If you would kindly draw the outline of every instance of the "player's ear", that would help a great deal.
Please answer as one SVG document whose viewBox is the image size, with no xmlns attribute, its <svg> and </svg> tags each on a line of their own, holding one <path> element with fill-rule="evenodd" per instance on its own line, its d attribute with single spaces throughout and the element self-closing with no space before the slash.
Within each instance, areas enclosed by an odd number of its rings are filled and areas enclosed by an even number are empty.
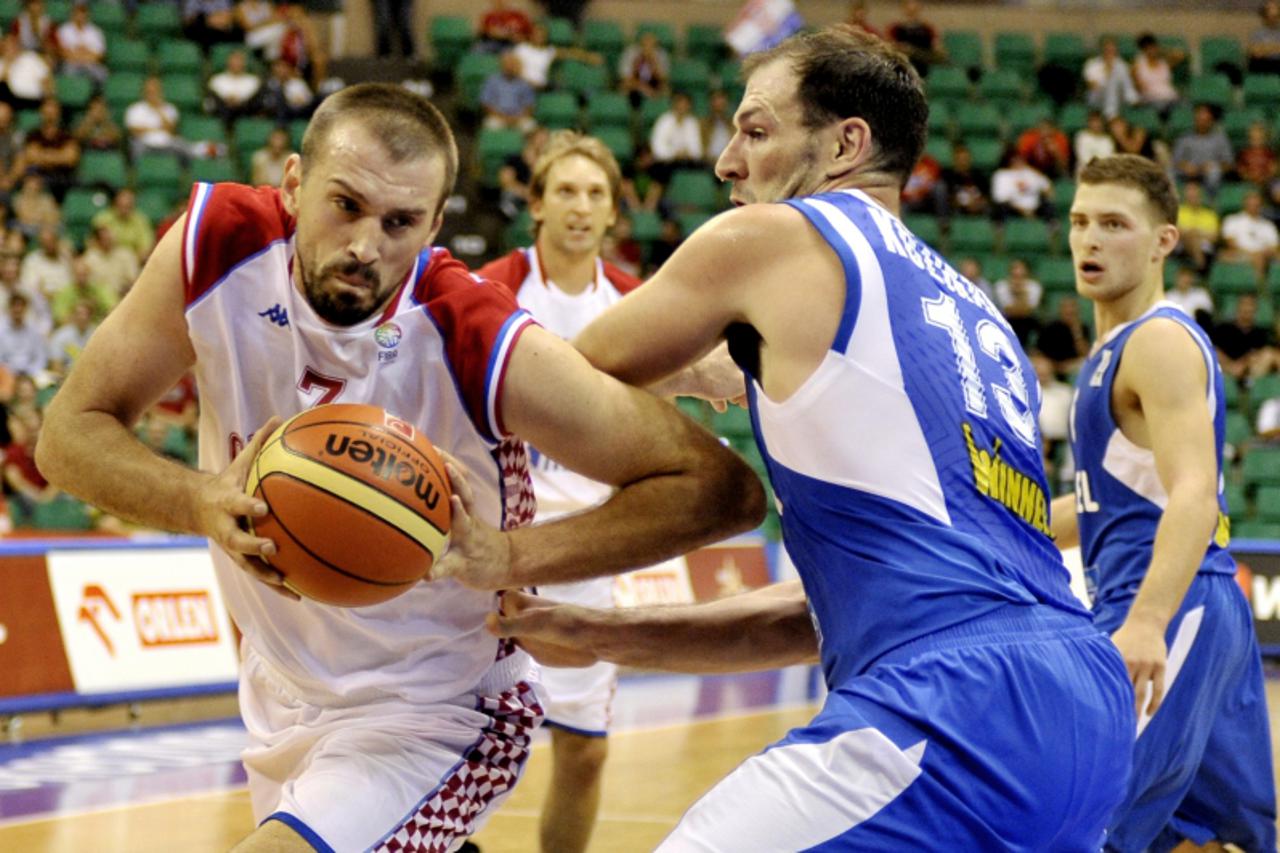
<svg viewBox="0 0 1280 853">
<path fill-rule="evenodd" d="M 1157 234 L 1159 258 L 1162 260 L 1172 254 L 1177 245 L 1180 235 L 1176 225 L 1166 223 L 1160 226 Z"/>
<path fill-rule="evenodd" d="M 299 195 L 302 176 L 302 169 L 301 156 L 295 152 L 287 158 L 281 185 L 281 197 L 282 203 L 287 213 L 294 218 L 298 217 L 299 207 Z"/>
<path fill-rule="evenodd" d="M 872 159 L 874 146 L 870 128 L 866 121 L 858 116 L 841 120 L 835 124 L 836 131 L 831 158 L 827 165 L 828 176 L 833 177 L 846 174 L 864 165 Z"/>
</svg>

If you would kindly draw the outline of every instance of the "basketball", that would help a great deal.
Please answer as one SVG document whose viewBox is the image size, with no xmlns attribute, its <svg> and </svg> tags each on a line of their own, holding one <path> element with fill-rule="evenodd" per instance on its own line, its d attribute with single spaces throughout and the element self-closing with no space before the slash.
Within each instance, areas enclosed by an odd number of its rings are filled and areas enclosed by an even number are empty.
<svg viewBox="0 0 1280 853">
<path fill-rule="evenodd" d="M 282 574 L 286 586 L 300 595 L 325 604 L 351 607 L 375 604 L 396 597 L 421 580 L 446 546 L 450 521 L 450 487 L 442 458 L 428 439 L 411 424 L 371 405 L 331 404 L 310 409 L 286 421 L 267 439 L 251 468 L 245 491 L 267 502 L 270 514 L 250 521 L 253 534 L 274 540 L 278 552 L 267 562 Z"/>
</svg>

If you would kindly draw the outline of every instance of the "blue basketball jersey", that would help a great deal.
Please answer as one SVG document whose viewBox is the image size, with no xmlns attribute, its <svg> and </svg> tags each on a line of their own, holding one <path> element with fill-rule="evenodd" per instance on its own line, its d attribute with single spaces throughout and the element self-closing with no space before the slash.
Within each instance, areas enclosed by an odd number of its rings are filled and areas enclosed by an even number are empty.
<svg viewBox="0 0 1280 853">
<path fill-rule="evenodd" d="M 839 329 L 822 364 L 786 402 L 771 401 L 753 381 L 748 389 L 756 435 L 778 498 L 786 546 L 802 577 L 820 638 L 822 661 L 828 682 L 836 685 L 860 673 L 885 652 L 1011 605 L 1042 604 L 1087 617 L 1069 589 L 1067 571 L 1048 534 L 1048 495 L 1038 436 L 1039 389 L 1036 377 L 1009 326 L 989 299 L 892 215 L 860 191 L 846 190 L 788 201 L 822 234 L 843 263 L 847 292 Z"/>
<path fill-rule="evenodd" d="M 1123 436 L 1112 415 L 1112 388 L 1125 344 L 1138 327 L 1156 317 L 1170 319 L 1185 328 L 1203 354 L 1209 377 L 1206 389 L 1206 403 L 1212 415 L 1218 476 L 1219 522 L 1199 572 L 1235 575 L 1235 562 L 1227 550 L 1229 531 L 1222 473 L 1225 420 L 1223 375 L 1207 335 L 1192 318 L 1171 302 L 1159 303 L 1132 322 L 1117 327 L 1098 345 L 1079 371 L 1070 422 L 1070 439 L 1076 467 L 1075 488 L 1082 557 L 1097 612 L 1112 611 L 1121 622 L 1149 566 L 1158 523 L 1168 502 L 1150 449 L 1140 448 Z M 1121 623 L 1109 618 L 1103 630 L 1115 630 Z"/>
</svg>

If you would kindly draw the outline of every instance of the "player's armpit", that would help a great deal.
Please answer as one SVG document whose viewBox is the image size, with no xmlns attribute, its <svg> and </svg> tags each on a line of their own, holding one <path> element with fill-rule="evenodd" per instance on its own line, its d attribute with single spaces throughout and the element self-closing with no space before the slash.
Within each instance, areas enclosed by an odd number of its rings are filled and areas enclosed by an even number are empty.
<svg viewBox="0 0 1280 853">
<path fill-rule="evenodd" d="M 501 409 L 504 426 L 547 456 L 592 479 L 618 488 L 606 503 L 590 511 L 544 525 L 511 532 L 513 587 L 599 576 L 658 562 L 757 525 L 764 515 L 764 493 L 757 477 L 736 454 L 665 402 L 595 371 L 570 345 L 540 328 L 528 328 L 517 342 L 510 357 L 502 390 Z"/>
<path fill-rule="evenodd" d="M 1079 545 L 1079 532 L 1076 499 L 1075 493 L 1071 493 L 1052 499 L 1050 510 L 1050 526 L 1055 545 L 1062 551 Z"/>
</svg>

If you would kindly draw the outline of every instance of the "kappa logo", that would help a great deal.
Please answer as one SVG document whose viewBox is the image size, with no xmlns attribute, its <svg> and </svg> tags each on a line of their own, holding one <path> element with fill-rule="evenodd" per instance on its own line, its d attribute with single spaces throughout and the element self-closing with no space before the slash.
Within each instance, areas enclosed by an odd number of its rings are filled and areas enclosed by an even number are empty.
<svg viewBox="0 0 1280 853">
<path fill-rule="evenodd" d="M 289 327 L 290 323 L 288 317 L 287 310 L 278 303 L 270 308 L 258 313 L 258 316 L 266 318 L 280 327 Z"/>
<path fill-rule="evenodd" d="M 114 647 L 105 629 L 105 620 L 108 613 L 115 622 L 121 621 L 121 614 L 102 587 L 95 584 L 87 584 L 82 591 L 82 601 L 78 611 L 78 620 L 87 622 L 105 646 L 110 656 L 114 657 Z"/>
</svg>

